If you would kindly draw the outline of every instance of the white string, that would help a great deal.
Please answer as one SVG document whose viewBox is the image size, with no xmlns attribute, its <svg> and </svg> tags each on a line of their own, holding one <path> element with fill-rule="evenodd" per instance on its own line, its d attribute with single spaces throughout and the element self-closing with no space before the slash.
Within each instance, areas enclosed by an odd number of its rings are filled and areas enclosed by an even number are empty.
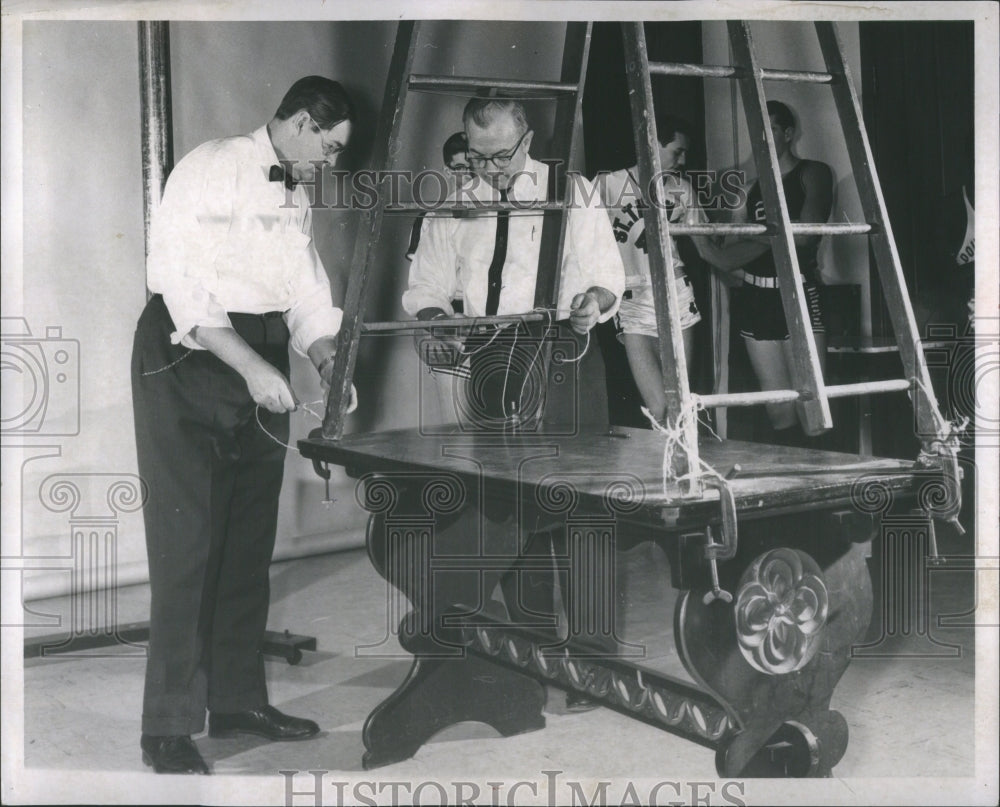
<svg viewBox="0 0 1000 807">
<path fill-rule="evenodd" d="M 518 338 L 520 324 L 527 327 L 527 323 L 522 319 L 521 323 L 514 329 L 514 337 L 509 351 L 501 397 L 501 406 L 504 417 L 509 418 L 513 414 L 507 411 L 506 392 L 510 369 Z M 533 368 L 539 358 L 545 343 L 544 339 L 540 339 L 536 350 L 526 370 L 518 396 L 517 400 L 519 412 L 523 410 L 523 396 Z M 554 314 L 560 310 L 556 308 L 534 307 L 531 313 L 544 313 L 547 317 L 545 329 L 550 329 L 554 320 Z M 489 341 L 472 351 L 463 351 L 463 355 L 472 356 L 490 345 L 508 325 L 499 326 Z M 575 363 L 581 361 L 586 354 L 590 344 L 590 331 L 587 331 L 584 350 L 575 359 L 559 359 L 558 363 Z"/>
<path fill-rule="evenodd" d="M 952 441 L 957 445 L 958 437 L 967 428 L 969 421 L 968 415 L 959 419 L 949 420 L 935 407 L 934 412 L 937 416 L 938 424 L 938 438 L 946 442 Z M 936 400 L 933 391 L 929 390 L 919 377 L 915 376 L 910 381 L 922 390 L 928 401 Z"/>
<path fill-rule="evenodd" d="M 461 352 L 463 356 L 472 356 L 483 350 L 495 341 L 501 332 L 509 326 L 509 323 L 496 326 L 493 336 L 488 341 L 474 350 L 466 352 L 464 344 Z M 476 327 L 474 319 L 472 324 L 470 327 L 474 329 Z"/>
<path fill-rule="evenodd" d="M 507 411 L 506 404 L 506 390 L 509 377 L 510 367 L 512 360 L 518 337 L 519 327 L 515 327 L 514 332 L 514 338 L 509 353 L 504 376 L 504 382 L 501 397 L 501 407 L 505 419 L 511 416 Z M 523 409 L 523 398 L 524 388 L 529 374 L 526 374 L 518 397 L 518 415 Z M 530 373 L 530 364 L 528 373 Z"/>
<path fill-rule="evenodd" d="M 258 403 L 255 408 L 255 417 L 258 427 L 274 442 L 288 449 L 299 451 L 298 447 L 284 442 L 268 431 L 261 421 L 260 416 L 261 407 Z M 323 418 L 311 408 L 312 405 L 324 403 L 323 399 L 307 403 L 300 403 L 295 411 L 299 411 L 310 414 L 322 424 Z"/>
<path fill-rule="evenodd" d="M 684 437 L 694 418 L 695 428 L 698 421 L 697 414 L 703 407 L 699 401 L 692 397 L 682 409 L 675 423 L 671 426 L 658 421 L 645 406 L 641 407 L 642 412 L 647 418 L 655 431 L 665 437 L 662 470 L 662 484 L 664 495 L 669 496 L 668 489 L 671 482 L 695 481 L 699 475 L 699 468 L 706 474 L 720 481 L 723 486 L 727 484 L 723 476 L 697 454 L 697 450 L 693 451 Z M 674 473 L 673 466 L 674 453 L 679 448 L 684 452 L 689 470 L 686 474 L 679 476 Z"/>
<path fill-rule="evenodd" d="M 588 351 L 590 343 L 590 330 L 586 334 L 586 339 L 584 348 L 576 358 L 570 359 L 563 358 L 558 360 L 558 363 L 575 363 L 581 361 Z"/>
</svg>

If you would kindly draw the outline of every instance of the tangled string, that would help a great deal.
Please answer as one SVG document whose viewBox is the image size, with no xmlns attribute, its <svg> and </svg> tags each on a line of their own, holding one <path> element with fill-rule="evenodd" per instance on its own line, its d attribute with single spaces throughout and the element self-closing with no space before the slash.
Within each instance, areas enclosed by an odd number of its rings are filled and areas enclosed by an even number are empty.
<svg viewBox="0 0 1000 807">
<path fill-rule="evenodd" d="M 769 674 L 781 674 L 795 671 L 805 666 L 819 648 L 821 635 L 828 616 L 828 594 L 818 566 L 812 558 L 797 549 L 779 548 L 768 552 L 756 559 L 744 574 L 738 591 L 734 610 L 739 647 L 745 659 L 757 670 Z"/>
</svg>

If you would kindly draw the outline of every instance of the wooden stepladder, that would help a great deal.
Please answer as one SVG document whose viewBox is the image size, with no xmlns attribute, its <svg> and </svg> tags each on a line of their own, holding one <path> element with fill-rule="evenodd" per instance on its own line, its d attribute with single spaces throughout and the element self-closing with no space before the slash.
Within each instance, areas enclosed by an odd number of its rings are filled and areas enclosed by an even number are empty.
<svg viewBox="0 0 1000 807">
<path fill-rule="evenodd" d="M 404 110 L 410 92 L 450 93 L 455 95 L 554 100 L 556 104 L 552 151 L 556 158 L 550 166 L 550 201 L 528 205 L 522 202 L 489 205 L 476 209 L 480 212 L 510 211 L 512 215 L 535 215 L 543 217 L 534 304 L 536 308 L 552 309 L 558 299 L 558 285 L 571 198 L 568 189 L 566 170 L 576 159 L 578 144 L 575 123 L 580 118 L 591 35 L 591 22 L 568 22 L 559 81 L 543 81 L 414 74 L 412 70 L 420 24 L 415 21 L 399 22 L 370 167 L 379 177 L 396 168 Z M 395 204 L 390 211 L 386 206 L 391 194 L 379 192 L 374 208 L 365 212 L 355 247 L 334 367 L 335 386 L 330 389 L 322 431 L 323 439 L 337 440 L 341 438 L 361 333 L 416 331 L 470 325 L 468 318 L 443 318 L 428 322 L 363 322 L 363 309 L 384 215 L 398 213 L 413 215 L 424 209 L 413 203 Z M 476 325 L 498 325 L 508 323 L 538 323 L 552 319 L 548 314 L 537 312 L 513 316 L 477 317 Z M 436 215 L 461 215 L 470 212 L 468 207 L 436 207 Z"/>
<path fill-rule="evenodd" d="M 625 59 L 641 186 L 649 189 L 650 179 L 661 172 L 654 114 L 651 76 L 662 74 L 736 79 L 741 91 L 768 223 L 671 225 L 661 204 L 647 205 L 644 213 L 665 388 L 667 426 L 677 431 L 684 450 L 673 453 L 673 474 L 686 478 L 684 494 L 700 496 L 697 421 L 691 414 L 701 408 L 795 402 L 802 405 L 807 432 L 818 433 L 831 428 L 830 398 L 908 390 L 913 401 L 924 463 L 954 466 L 956 445 L 950 425 L 938 411 L 852 78 L 833 22 L 814 23 L 828 71 L 822 72 L 765 68 L 760 65 L 747 21 L 731 21 L 727 23 L 735 65 L 719 66 L 648 61 L 643 23 L 622 23 Z M 671 235 L 721 235 L 726 234 L 769 236 L 794 355 L 791 390 L 695 395 L 689 389 L 669 244 Z M 562 160 L 555 169 L 554 191 L 547 202 L 530 205 L 495 204 L 483 209 L 543 216 L 535 307 L 550 308 L 556 302 L 569 206 L 565 168 L 573 163 L 578 145 L 573 124 L 580 115 L 592 24 L 568 22 L 559 81 L 534 81 L 497 78 L 415 75 L 412 71 L 420 24 L 404 20 L 398 26 L 370 167 L 378 173 L 395 169 L 404 110 L 410 92 L 556 100 L 553 153 Z M 869 235 L 904 368 L 903 379 L 826 386 L 822 376 L 816 344 L 811 330 L 794 243 L 795 235 L 858 235 Z M 766 109 L 764 81 L 785 81 L 829 85 L 833 91 L 867 224 L 791 222 Z M 363 308 L 384 216 L 388 213 L 416 214 L 420 207 L 411 203 L 387 208 L 388 193 L 379 193 L 374 208 L 365 211 L 355 248 L 334 367 L 335 386 L 330 390 L 322 431 L 323 439 L 340 440 L 361 333 L 468 326 L 469 319 L 363 323 Z M 542 322 L 548 315 L 536 312 L 517 316 L 482 317 L 475 323 Z M 464 214 L 468 209 L 439 207 L 436 214 Z"/>
<path fill-rule="evenodd" d="M 760 65 L 747 21 L 728 21 L 728 31 L 736 64 L 727 66 L 648 62 L 643 23 L 622 23 L 641 186 L 647 187 L 660 170 L 651 87 L 651 75 L 676 75 L 735 79 L 740 86 L 768 224 L 738 224 L 670 225 L 662 206 L 652 205 L 644 211 L 664 374 L 668 425 L 676 425 L 693 404 L 697 408 L 750 405 L 794 401 L 802 404 L 807 432 L 818 433 L 832 427 L 829 398 L 908 390 L 914 403 L 919 436 L 923 444 L 921 459 L 939 457 L 942 465 L 955 461 L 950 424 L 941 416 L 934 396 L 854 85 L 834 23 L 814 23 L 828 72 L 766 69 Z M 694 395 L 689 391 L 668 243 L 671 235 L 720 235 L 724 234 L 769 235 L 793 352 L 792 389 L 747 393 Z M 869 234 L 905 371 L 902 379 L 828 386 L 824 384 L 801 284 L 802 278 L 794 246 L 794 235 L 850 235 Z M 766 108 L 764 81 L 787 81 L 831 85 L 867 224 L 791 223 Z M 685 451 L 674 454 L 676 474 L 697 473 L 697 433 L 693 417 L 684 422 Z"/>
</svg>

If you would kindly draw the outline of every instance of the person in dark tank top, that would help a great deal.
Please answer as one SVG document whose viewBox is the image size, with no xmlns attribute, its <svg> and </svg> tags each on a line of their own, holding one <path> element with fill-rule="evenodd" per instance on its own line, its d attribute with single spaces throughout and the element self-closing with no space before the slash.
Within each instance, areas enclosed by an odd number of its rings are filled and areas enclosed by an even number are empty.
<svg viewBox="0 0 1000 807">
<path fill-rule="evenodd" d="M 743 337 L 755 375 L 762 390 L 792 389 L 791 371 L 793 352 L 781 300 L 781 295 L 769 236 L 749 236 L 731 239 L 718 249 L 713 263 L 732 272 L 742 266 L 742 285 L 733 300 L 733 319 Z M 797 129 L 794 115 L 787 105 L 777 101 L 768 101 L 767 109 L 790 220 L 794 222 L 826 223 L 831 213 L 833 193 L 833 173 L 826 163 L 797 157 L 792 149 Z M 822 236 L 796 235 L 794 241 L 796 254 L 803 280 L 803 290 L 822 369 L 824 365 L 826 341 L 819 300 L 820 274 L 817 255 Z M 800 446 L 805 443 L 796 403 L 766 404 L 767 413 L 774 431 L 773 443 Z M 759 182 L 755 182 L 748 193 L 745 210 L 748 221 L 766 223 L 766 217 Z"/>
</svg>

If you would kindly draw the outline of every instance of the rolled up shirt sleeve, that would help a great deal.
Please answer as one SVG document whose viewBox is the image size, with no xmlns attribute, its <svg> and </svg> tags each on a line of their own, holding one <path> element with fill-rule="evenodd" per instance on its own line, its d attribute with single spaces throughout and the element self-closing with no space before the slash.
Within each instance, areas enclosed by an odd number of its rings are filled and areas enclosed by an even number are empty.
<svg viewBox="0 0 1000 807">
<path fill-rule="evenodd" d="M 458 258 L 451 239 L 451 220 L 429 215 L 424 219 L 422 237 L 410 267 L 408 287 L 402 297 L 402 305 L 407 314 L 414 316 L 423 309 L 433 307 L 442 309 L 450 316 L 454 314 L 452 303 L 458 289 Z"/>
<path fill-rule="evenodd" d="M 615 303 L 600 315 L 599 322 L 607 321 L 617 313 L 625 286 L 625 273 L 623 263 L 607 212 L 603 207 L 598 190 L 587 180 L 579 175 L 572 186 L 575 202 L 570 214 L 569 229 L 570 240 L 564 260 L 559 306 L 561 318 L 565 313 L 575 295 L 595 286 L 602 287 L 615 296 Z"/>
</svg>

